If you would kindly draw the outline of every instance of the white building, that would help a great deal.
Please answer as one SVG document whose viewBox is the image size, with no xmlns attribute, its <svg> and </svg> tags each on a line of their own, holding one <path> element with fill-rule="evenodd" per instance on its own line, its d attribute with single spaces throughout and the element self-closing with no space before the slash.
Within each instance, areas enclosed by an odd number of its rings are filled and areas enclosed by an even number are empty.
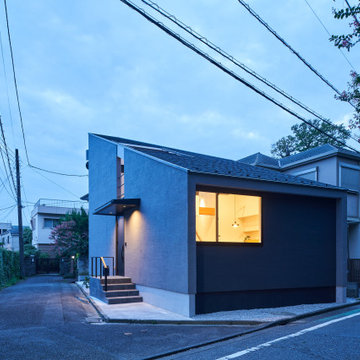
<svg viewBox="0 0 360 360">
<path fill-rule="evenodd" d="M 0 223 L 0 244 L 2 244 L 2 247 L 8 250 L 13 251 L 19 251 L 19 228 L 18 226 L 14 226 L 13 227 L 11 223 Z M 28 227 L 23 227 L 23 231 L 26 228 Z"/>
<path fill-rule="evenodd" d="M 80 210 L 81 207 L 86 208 L 88 203 L 79 201 L 72 201 L 52 199 L 39 199 L 31 213 L 32 241 L 33 246 L 44 252 L 52 253 L 54 249 L 54 242 L 49 237 L 53 228 L 59 224 L 59 219 L 68 213 L 74 210 Z"/>
</svg>

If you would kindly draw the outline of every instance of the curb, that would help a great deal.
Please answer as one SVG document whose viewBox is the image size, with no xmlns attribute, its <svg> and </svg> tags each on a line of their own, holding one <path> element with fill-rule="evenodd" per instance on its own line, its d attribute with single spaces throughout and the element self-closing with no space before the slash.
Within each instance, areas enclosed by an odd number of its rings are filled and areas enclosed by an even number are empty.
<svg viewBox="0 0 360 360">
<path fill-rule="evenodd" d="M 111 322 L 108 320 L 110 320 L 107 316 L 103 314 L 100 310 L 95 304 L 91 298 L 86 292 L 81 285 L 77 284 L 77 282 L 75 282 L 75 284 L 80 290 L 86 298 L 96 311 L 102 320 L 102 321 L 107 322 Z"/>
<path fill-rule="evenodd" d="M 227 336 L 208 341 L 203 342 L 154 355 L 145 358 L 142 360 L 153 360 L 162 358 L 198 348 L 233 339 L 239 337 L 257 332 L 262 330 L 267 329 L 280 325 L 284 325 L 302 319 L 350 307 L 360 305 L 360 299 L 354 302 L 334 306 L 294 316 L 286 319 L 282 319 L 267 323 L 256 321 L 230 321 L 222 320 L 218 321 L 214 320 L 201 321 L 193 320 L 146 320 L 124 319 L 111 319 L 104 314 L 102 312 L 96 305 L 88 294 L 84 290 L 81 286 L 75 283 L 102 319 L 104 322 L 111 323 L 145 324 L 149 324 L 158 325 L 162 324 L 175 325 L 249 325 L 259 325 L 258 327 Z"/>
<path fill-rule="evenodd" d="M 265 324 L 254 329 L 249 330 L 228 336 L 204 342 L 173 350 L 159 354 L 144 358 L 143 360 L 154 360 L 177 354 L 183 352 L 195 349 L 229 340 L 256 332 L 274 327 L 280 325 L 284 325 L 291 322 L 306 318 L 340 309 L 346 308 L 360 304 L 360 300 L 359 300 L 352 303 L 335 306 L 328 308 L 299 315 L 286 319 L 282 319 Z"/>
<path fill-rule="evenodd" d="M 323 309 L 313 311 L 291 317 L 270 322 L 246 320 L 162 320 L 150 319 L 146 320 L 138 319 L 111 319 L 101 311 L 88 294 L 84 290 L 80 285 L 75 282 L 76 286 L 81 290 L 84 295 L 104 321 L 110 323 L 118 323 L 141 324 L 158 324 L 171 325 L 169 324 L 178 325 L 260 325 L 269 326 L 284 325 L 290 322 L 296 321 L 305 318 L 325 313 L 339 309 L 346 308 L 351 306 L 360 304 L 360 300 L 350 303 L 343 304 L 330 307 Z"/>
</svg>

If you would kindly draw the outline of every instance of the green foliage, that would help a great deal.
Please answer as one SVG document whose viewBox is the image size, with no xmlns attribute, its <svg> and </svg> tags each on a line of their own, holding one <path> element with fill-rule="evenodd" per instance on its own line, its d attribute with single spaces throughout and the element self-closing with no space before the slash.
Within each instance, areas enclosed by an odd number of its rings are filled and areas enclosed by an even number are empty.
<svg viewBox="0 0 360 360">
<path fill-rule="evenodd" d="M 350 9 L 348 7 L 339 10 L 333 9 L 334 17 L 336 19 L 345 19 L 349 18 L 352 20 L 349 25 L 352 31 L 347 34 L 337 35 L 333 35 L 330 37 L 330 41 L 333 42 L 336 47 L 341 48 L 346 48 L 348 51 L 360 41 L 360 23 L 354 18 L 360 14 L 360 0 L 359 4 L 355 6 L 351 6 Z"/>
<path fill-rule="evenodd" d="M 309 125 L 304 123 L 300 123 L 292 126 L 291 129 L 293 134 L 282 138 L 272 145 L 271 153 L 275 156 L 281 158 L 325 144 L 331 144 L 336 146 L 340 145 L 338 141 L 333 140 L 319 131 Z M 328 124 L 316 119 L 317 120 L 309 120 L 310 123 L 326 133 L 343 142 L 345 142 L 350 136 L 350 131 L 346 129 L 343 125 L 334 125 Z"/>
<path fill-rule="evenodd" d="M 25 227 L 23 231 L 23 235 L 24 245 L 29 244 L 31 245 L 32 243 L 32 231 L 29 227 Z"/>
<path fill-rule="evenodd" d="M 89 286 L 90 278 L 89 276 L 86 276 L 83 281 L 83 286 L 84 286 L 88 289 L 90 285 Z"/>
<path fill-rule="evenodd" d="M 51 233 L 50 238 L 55 241 L 55 247 L 58 255 L 66 257 L 75 255 L 80 256 L 88 256 L 88 216 L 85 210 L 82 207 L 79 211 L 74 210 L 67 214 L 59 220 L 59 225 L 54 228 Z"/>
<path fill-rule="evenodd" d="M 349 24 L 351 31 L 350 33 L 342 35 L 332 35 L 330 39 L 338 49 L 345 48 L 349 51 L 355 45 L 360 42 L 360 25 L 359 21 L 360 11 L 360 0 L 358 0 L 358 4 L 354 6 L 344 8 L 339 10 L 333 9 L 335 19 L 347 19 L 351 20 Z M 360 75 L 355 71 L 350 71 L 351 79 L 348 83 L 348 89 L 340 94 L 335 96 L 336 99 L 351 103 L 355 108 L 352 119 L 350 120 L 349 127 L 351 129 L 355 129 L 360 130 Z M 357 139 L 360 143 L 360 138 Z"/>
<path fill-rule="evenodd" d="M 0 249 L 0 289 L 11 285 L 15 283 L 20 278 L 20 274 L 19 255 L 17 252 L 7 251 L 9 250 Z"/>
</svg>

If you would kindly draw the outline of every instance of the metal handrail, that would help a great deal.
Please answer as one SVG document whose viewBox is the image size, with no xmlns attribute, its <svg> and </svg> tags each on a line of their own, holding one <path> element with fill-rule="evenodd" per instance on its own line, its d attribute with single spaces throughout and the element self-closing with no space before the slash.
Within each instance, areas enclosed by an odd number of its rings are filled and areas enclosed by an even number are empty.
<svg viewBox="0 0 360 360">
<path fill-rule="evenodd" d="M 113 276 L 115 275 L 114 258 L 115 257 L 91 257 L 91 274 L 92 278 L 93 276 L 97 277 L 98 275 L 98 261 L 99 263 L 99 276 L 101 281 L 103 274 L 105 278 L 104 289 L 106 292 L 108 283 L 107 278 L 110 274 L 110 267 L 106 264 L 105 259 L 111 259 L 112 261 L 112 272 Z M 94 270 L 94 264 L 95 266 L 95 273 Z"/>
</svg>

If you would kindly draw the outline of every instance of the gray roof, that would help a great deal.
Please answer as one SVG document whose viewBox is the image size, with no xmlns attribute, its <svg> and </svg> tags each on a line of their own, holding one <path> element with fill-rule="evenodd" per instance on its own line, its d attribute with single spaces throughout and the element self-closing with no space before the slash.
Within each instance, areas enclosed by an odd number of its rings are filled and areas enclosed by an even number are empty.
<svg viewBox="0 0 360 360">
<path fill-rule="evenodd" d="M 252 165 L 267 167 L 278 169 L 280 168 L 279 165 L 279 161 L 276 159 L 258 152 L 254 154 L 238 160 L 240 162 Z"/>
<path fill-rule="evenodd" d="M 299 153 L 280 159 L 279 159 L 281 166 L 285 166 L 290 164 L 296 162 L 308 159 L 313 157 L 320 156 L 326 153 L 332 152 L 336 153 L 338 150 L 338 148 L 334 146 L 329 144 L 324 144 L 326 145 L 319 146 Z"/>
<path fill-rule="evenodd" d="M 347 157 L 355 158 L 360 161 L 360 154 L 346 149 L 329 144 L 325 144 L 293 155 L 284 158 L 278 159 L 273 158 L 260 153 L 256 153 L 239 160 L 238 161 L 258 166 L 270 167 L 277 168 L 280 170 L 287 167 L 299 162 L 305 162 L 311 159 L 319 158 L 325 156 L 341 155 Z"/>
<path fill-rule="evenodd" d="M 324 188 L 339 189 L 339 188 L 331 185 L 318 182 L 299 177 L 281 173 L 277 171 L 254 166 L 237 161 L 186 151 L 127 139 L 103 135 L 93 134 L 100 137 L 133 149 L 145 154 L 196 173 L 204 173 L 208 174 L 264 181 L 268 181 L 287 184 L 301 185 Z"/>
</svg>

